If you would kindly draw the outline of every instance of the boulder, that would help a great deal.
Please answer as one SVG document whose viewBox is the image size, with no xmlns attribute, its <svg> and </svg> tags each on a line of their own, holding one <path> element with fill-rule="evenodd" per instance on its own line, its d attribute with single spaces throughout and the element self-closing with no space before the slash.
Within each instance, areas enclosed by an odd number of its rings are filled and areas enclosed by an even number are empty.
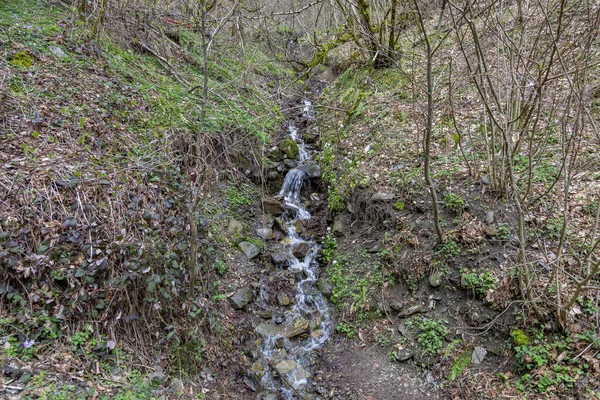
<svg viewBox="0 0 600 400">
<path fill-rule="evenodd" d="M 309 321 L 299 315 L 291 321 L 285 321 L 280 324 L 268 322 L 263 322 L 256 327 L 255 331 L 259 334 L 270 337 L 276 337 L 281 336 L 289 339 L 308 331 L 309 327 Z"/>
<path fill-rule="evenodd" d="M 298 166 L 298 162 L 296 160 L 287 158 L 283 161 L 285 167 L 288 169 L 293 169 L 297 167 Z"/>
<path fill-rule="evenodd" d="M 286 263 L 293 259 L 293 257 L 287 250 L 280 248 L 274 248 L 271 254 L 271 258 L 274 264 L 277 265 L 288 264 Z"/>
<path fill-rule="evenodd" d="M 413 353 L 410 349 L 406 348 L 403 348 L 399 349 L 394 352 L 394 356 L 397 361 L 402 362 L 406 361 L 412 358 L 413 357 Z"/>
<path fill-rule="evenodd" d="M 284 293 L 281 293 L 277 295 L 277 300 L 279 305 L 282 306 L 286 306 L 290 305 L 291 301 L 288 295 Z"/>
<path fill-rule="evenodd" d="M 228 298 L 229 302 L 234 309 L 240 309 L 242 308 L 252 301 L 253 297 L 253 292 L 251 286 L 247 286 L 237 290 L 233 295 Z"/>
<path fill-rule="evenodd" d="M 298 145 L 293 139 L 289 138 L 287 138 L 280 143 L 278 147 L 287 157 L 291 159 L 295 159 L 298 157 L 299 153 L 299 149 Z"/>
<path fill-rule="evenodd" d="M 431 275 L 430 274 L 429 281 L 430 286 L 435 287 L 439 287 L 441 284 L 441 277 L 440 273 L 436 272 Z"/>
<path fill-rule="evenodd" d="M 281 374 L 286 374 L 290 372 L 296 368 L 297 367 L 297 363 L 295 361 L 291 360 L 283 360 L 279 362 L 278 362 L 275 367 L 276 371 L 280 373 Z"/>
<path fill-rule="evenodd" d="M 318 163 L 317 163 L 313 161 L 308 161 L 303 165 L 297 168 L 305 173 L 308 178 L 319 178 L 322 176 L 322 172 L 321 168 Z"/>
<path fill-rule="evenodd" d="M 241 251 L 245 254 L 248 259 L 252 259 L 259 255 L 261 251 L 260 247 L 253 243 L 245 241 L 239 243 L 239 247 Z"/>
<path fill-rule="evenodd" d="M 292 251 L 293 256 L 299 259 L 304 258 L 310 249 L 310 246 L 305 242 L 301 242 L 293 246 Z"/>
<path fill-rule="evenodd" d="M 275 161 L 282 161 L 284 156 L 283 152 L 277 147 L 275 146 L 270 149 L 269 150 L 268 154 L 267 154 L 269 159 Z"/>
<path fill-rule="evenodd" d="M 485 348 L 481 347 L 475 347 L 473 352 L 472 355 L 471 361 L 474 365 L 478 365 L 482 363 L 484 359 L 487 354 L 487 350 Z"/>
<path fill-rule="evenodd" d="M 257 230 L 257 235 L 263 239 L 266 240 L 271 239 L 273 235 L 273 230 L 270 228 L 260 228 L 258 229 Z"/>
<path fill-rule="evenodd" d="M 331 284 L 324 278 L 319 278 L 317 281 L 316 286 L 317 284 L 317 289 L 327 298 L 331 297 L 333 293 L 333 288 Z"/>
<path fill-rule="evenodd" d="M 235 219 L 231 219 L 229 222 L 227 230 L 228 235 L 232 236 L 236 234 L 243 234 L 244 230 L 244 225 L 239 221 Z"/>
<path fill-rule="evenodd" d="M 280 201 L 277 200 L 273 198 L 263 198 L 262 201 L 263 208 L 265 213 L 270 215 L 277 216 L 281 215 L 284 211 L 284 209 Z"/>
<path fill-rule="evenodd" d="M 340 215 L 335 219 L 334 224 L 332 230 L 335 235 L 338 236 L 345 236 L 347 235 L 349 231 L 349 227 L 348 218 L 346 215 Z"/>
</svg>

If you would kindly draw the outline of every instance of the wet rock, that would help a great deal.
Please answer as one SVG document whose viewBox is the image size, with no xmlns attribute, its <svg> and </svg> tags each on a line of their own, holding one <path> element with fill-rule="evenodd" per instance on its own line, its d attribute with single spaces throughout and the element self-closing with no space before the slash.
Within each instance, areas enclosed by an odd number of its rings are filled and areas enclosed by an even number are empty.
<svg viewBox="0 0 600 400">
<path fill-rule="evenodd" d="M 286 264 L 293 259 L 292 255 L 286 250 L 281 248 L 272 249 L 271 258 L 274 264 L 279 266 L 285 264 Z"/>
<path fill-rule="evenodd" d="M 316 286 L 317 284 L 317 288 L 327 299 L 331 298 L 333 292 L 333 288 L 331 284 L 324 278 L 319 278 L 317 281 Z"/>
<path fill-rule="evenodd" d="M 278 216 L 282 214 L 284 210 L 283 206 L 282 206 L 281 202 L 273 198 L 263 198 L 262 201 L 263 208 L 265 213 L 271 215 Z"/>
<path fill-rule="evenodd" d="M 378 201 L 390 201 L 394 199 L 394 195 L 390 193 L 380 192 L 376 193 L 374 193 L 371 197 L 371 201 L 375 202 Z"/>
<path fill-rule="evenodd" d="M 297 383 L 301 382 L 305 382 L 311 377 L 310 372 L 309 372 L 303 367 L 299 365 L 298 365 L 296 369 L 290 375 L 290 380 Z"/>
<path fill-rule="evenodd" d="M 306 174 L 308 178 L 319 178 L 322 176 L 322 172 L 321 168 L 318 163 L 317 163 L 313 161 L 308 161 L 303 165 L 297 168 L 301 170 Z"/>
<path fill-rule="evenodd" d="M 471 362 L 475 365 L 480 365 L 483 361 L 486 355 L 487 355 L 487 351 L 485 348 L 481 347 L 475 347 L 474 352 L 473 350 Z"/>
<path fill-rule="evenodd" d="M 248 259 L 250 259 L 254 258 L 259 255 L 261 251 L 260 247 L 253 243 L 247 242 L 248 241 L 244 241 L 238 244 L 241 251 L 245 254 Z"/>
<path fill-rule="evenodd" d="M 394 352 L 394 356 L 397 361 L 402 362 L 406 361 L 412 358 L 414 354 L 410 349 L 406 348 L 402 348 L 400 349 L 399 349 Z"/>
<path fill-rule="evenodd" d="M 430 286 L 435 287 L 439 287 L 441 284 L 441 277 L 440 273 L 437 273 L 437 272 L 429 276 L 429 282 Z"/>
<path fill-rule="evenodd" d="M 335 219 L 334 224 L 332 230 L 335 235 L 338 236 L 345 236 L 347 235 L 349 231 L 349 227 L 348 218 L 346 215 L 340 215 Z"/>
<path fill-rule="evenodd" d="M 288 295 L 284 293 L 280 293 L 277 297 L 278 304 L 281 306 L 289 306 L 291 302 L 291 301 Z"/>
<path fill-rule="evenodd" d="M 274 223 L 275 221 L 275 227 L 284 233 L 287 233 L 287 230 L 285 220 L 281 217 L 277 217 L 279 218 L 275 218 Z"/>
<path fill-rule="evenodd" d="M 273 312 L 271 311 L 263 311 L 258 314 L 264 319 L 271 319 L 273 316 Z"/>
<path fill-rule="evenodd" d="M 275 369 L 281 374 L 287 374 L 293 370 L 297 367 L 297 363 L 295 361 L 291 360 L 284 360 L 282 361 L 281 361 L 275 365 Z"/>
<path fill-rule="evenodd" d="M 494 220 L 494 213 L 493 211 L 489 211 L 486 213 L 485 220 L 486 224 L 491 225 L 493 224 Z"/>
<path fill-rule="evenodd" d="M 281 337 L 276 340 L 276 347 L 280 349 L 284 348 L 285 344 L 285 338 Z"/>
<path fill-rule="evenodd" d="M 310 249 L 310 246 L 306 243 L 304 242 L 296 244 L 293 248 L 292 251 L 293 256 L 299 259 L 304 258 Z"/>
<path fill-rule="evenodd" d="M 267 155 L 270 160 L 278 161 L 282 161 L 284 157 L 284 153 L 277 147 L 275 146 L 270 149 Z"/>
<path fill-rule="evenodd" d="M 240 309 L 242 308 L 252 301 L 253 297 L 253 292 L 250 286 L 246 286 L 238 290 L 228 299 L 231 306 L 235 309 Z"/>
<path fill-rule="evenodd" d="M 244 230 L 244 225 L 239 221 L 235 219 L 231 219 L 228 224 L 227 233 L 231 236 L 235 235 L 236 234 L 243 234 Z"/>
<path fill-rule="evenodd" d="M 255 392 L 260 388 L 260 383 L 255 379 L 251 377 L 247 376 L 246 375 L 243 379 L 245 385 L 251 390 Z"/>
<path fill-rule="evenodd" d="M 257 235 L 263 239 L 266 240 L 271 239 L 273 235 L 273 230 L 270 228 L 260 228 L 258 229 L 257 230 Z"/>
<path fill-rule="evenodd" d="M 280 324 L 275 324 L 264 322 L 258 325 L 255 329 L 256 332 L 264 336 L 282 336 L 289 339 L 299 335 L 307 331 L 309 327 L 309 321 L 299 315 L 291 321 L 286 321 Z"/>
<path fill-rule="evenodd" d="M 292 159 L 286 158 L 283 162 L 285 167 L 288 169 L 293 169 L 297 167 L 298 166 L 298 162 L 297 161 Z"/>
<path fill-rule="evenodd" d="M 293 139 L 289 138 L 284 140 L 279 144 L 279 148 L 287 157 L 291 159 L 295 159 L 298 157 L 299 153 L 299 149 L 298 145 Z"/>
<path fill-rule="evenodd" d="M 311 337 L 314 339 L 318 340 L 320 338 L 324 335 L 324 331 L 320 329 L 317 329 L 311 333 Z"/>
</svg>

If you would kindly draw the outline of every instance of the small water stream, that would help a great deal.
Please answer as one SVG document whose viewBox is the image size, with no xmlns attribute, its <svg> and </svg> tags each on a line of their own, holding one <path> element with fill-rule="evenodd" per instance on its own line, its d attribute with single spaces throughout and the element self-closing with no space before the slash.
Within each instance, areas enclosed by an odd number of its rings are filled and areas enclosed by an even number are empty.
<svg viewBox="0 0 600 400">
<path fill-rule="evenodd" d="M 296 228 L 298 220 L 307 220 L 312 217 L 300 198 L 300 193 L 307 180 L 306 173 L 301 169 L 312 157 L 296 126 L 291 122 L 288 127 L 289 136 L 298 143 L 300 163 L 296 168 L 289 170 L 284 180 L 279 196 L 284 199 L 285 211 L 282 215 L 285 225 L 287 237 L 282 241 L 284 248 L 289 251 L 288 268 L 296 276 L 296 295 L 292 306 L 272 321 L 260 324 L 256 330 L 264 337 L 261 351 L 264 374 L 261 380 L 263 388 L 268 390 L 263 399 L 276 399 L 281 396 L 286 399 L 297 399 L 304 398 L 305 388 L 311 377 L 311 370 L 315 360 L 314 350 L 322 346 L 331 335 L 332 323 L 327 301 L 316 287 L 318 265 L 316 258 L 320 246 L 312 240 L 301 237 Z M 309 100 L 304 100 L 303 117 L 314 118 L 314 108 Z M 295 257 L 293 249 L 304 243 L 306 254 L 302 258 Z M 265 289 L 266 285 L 261 282 L 260 300 L 266 305 L 269 296 Z"/>
</svg>

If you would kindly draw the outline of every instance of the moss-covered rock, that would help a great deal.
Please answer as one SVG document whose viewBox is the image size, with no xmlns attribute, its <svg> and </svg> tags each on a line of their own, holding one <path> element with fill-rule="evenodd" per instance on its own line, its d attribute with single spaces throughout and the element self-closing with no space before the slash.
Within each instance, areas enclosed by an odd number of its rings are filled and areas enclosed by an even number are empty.
<svg viewBox="0 0 600 400">
<path fill-rule="evenodd" d="M 29 54 L 25 52 L 21 51 L 16 53 L 15 54 L 10 61 L 10 63 L 14 66 L 24 68 L 28 68 L 32 66 L 33 64 L 33 57 Z"/>
<path fill-rule="evenodd" d="M 288 158 L 293 159 L 297 158 L 299 153 L 299 149 L 298 145 L 293 139 L 289 138 L 284 140 L 279 144 L 279 148 Z"/>
</svg>

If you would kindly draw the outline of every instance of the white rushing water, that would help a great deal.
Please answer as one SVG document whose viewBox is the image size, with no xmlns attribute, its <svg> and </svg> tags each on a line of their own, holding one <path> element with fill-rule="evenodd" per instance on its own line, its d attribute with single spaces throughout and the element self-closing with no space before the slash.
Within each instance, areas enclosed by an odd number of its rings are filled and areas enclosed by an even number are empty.
<svg viewBox="0 0 600 400">
<path fill-rule="evenodd" d="M 261 380 L 263 388 L 268 391 L 262 399 L 276 399 L 279 394 L 286 399 L 296 399 L 303 398 L 304 387 L 310 381 L 312 365 L 315 359 L 313 352 L 327 341 L 332 331 L 332 324 L 328 304 L 325 298 L 317 289 L 316 284 L 318 277 L 316 271 L 318 264 L 315 260 L 320 246 L 312 240 L 302 238 L 296 230 L 297 220 L 307 220 L 312 217 L 300 199 L 300 192 L 307 179 L 305 173 L 298 167 L 287 172 L 279 195 L 284 198 L 286 210 L 282 216 L 285 222 L 287 237 L 283 242 L 289 254 L 288 268 L 296 275 L 296 294 L 294 304 L 274 321 L 275 325 L 263 323 L 267 328 L 257 330 L 264 338 L 261 350 L 264 367 L 264 374 Z M 301 163 L 310 159 L 310 155 L 295 126 L 290 123 L 289 128 L 290 137 L 298 143 Z M 308 323 L 312 325 L 306 330 L 310 335 L 286 336 L 286 327 L 294 327 L 298 323 Z M 308 251 L 302 259 L 295 257 L 292 252 L 294 247 L 304 242 L 308 247 Z M 314 110 L 308 99 L 304 104 L 303 115 L 309 118 L 314 117 Z M 260 297 L 265 304 L 269 296 L 261 281 Z"/>
</svg>

